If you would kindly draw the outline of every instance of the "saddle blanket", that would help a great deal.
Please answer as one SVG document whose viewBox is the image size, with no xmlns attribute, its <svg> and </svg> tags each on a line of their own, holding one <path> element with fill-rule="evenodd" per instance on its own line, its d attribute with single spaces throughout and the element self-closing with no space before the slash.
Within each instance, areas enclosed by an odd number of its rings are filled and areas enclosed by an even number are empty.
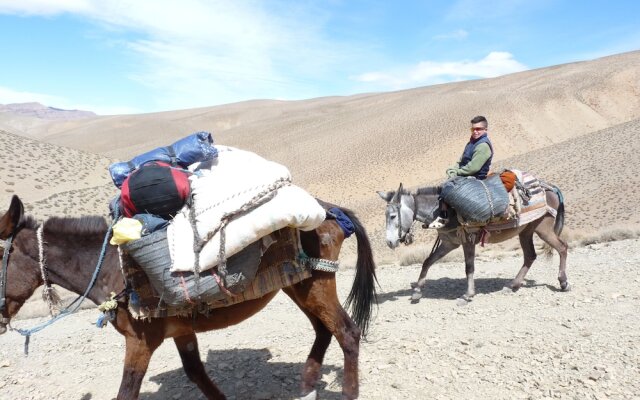
<svg viewBox="0 0 640 400">
<path fill-rule="evenodd" d="M 219 156 L 206 162 L 192 165 L 194 175 L 190 177 L 192 193 L 192 204 L 183 208 L 175 217 L 168 228 L 167 236 L 172 263 L 171 271 L 195 271 L 196 255 L 194 248 L 195 235 L 204 240 L 208 235 L 213 234 L 201 250 L 198 257 L 198 270 L 203 271 L 219 265 L 222 258 L 220 251 L 221 235 L 219 229 L 224 217 L 234 214 L 224 228 L 224 257 L 230 257 L 260 238 L 287 226 L 307 231 L 317 228 L 325 220 L 326 212 L 312 195 L 291 183 L 291 175 L 287 168 L 279 164 L 265 159 L 251 152 L 224 146 L 216 146 Z"/>
<path fill-rule="evenodd" d="M 521 226 L 540 218 L 548 213 L 556 217 L 556 210 L 547 205 L 545 189 L 537 178 L 528 172 L 512 169 L 522 186 L 517 185 L 509 192 L 510 200 L 510 204 L 504 219 L 492 222 L 484 227 L 488 231 L 496 231 Z"/>
</svg>

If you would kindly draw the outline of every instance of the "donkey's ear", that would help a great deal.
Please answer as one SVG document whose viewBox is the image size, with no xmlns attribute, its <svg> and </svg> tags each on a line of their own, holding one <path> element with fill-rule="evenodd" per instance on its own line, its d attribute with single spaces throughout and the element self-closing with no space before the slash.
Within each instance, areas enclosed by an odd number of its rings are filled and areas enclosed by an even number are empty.
<svg viewBox="0 0 640 400">
<path fill-rule="evenodd" d="M 7 239 L 11 235 L 23 216 L 24 211 L 24 207 L 21 201 L 15 194 L 12 198 L 10 207 L 8 211 L 0 218 L 0 239 Z"/>
<path fill-rule="evenodd" d="M 403 191 L 403 186 L 402 182 L 401 182 L 398 189 L 398 193 L 402 193 Z"/>
<path fill-rule="evenodd" d="M 377 194 L 384 200 L 388 203 L 392 200 L 395 194 L 395 192 L 393 191 L 385 191 L 387 192 L 381 191 L 377 191 Z"/>
</svg>

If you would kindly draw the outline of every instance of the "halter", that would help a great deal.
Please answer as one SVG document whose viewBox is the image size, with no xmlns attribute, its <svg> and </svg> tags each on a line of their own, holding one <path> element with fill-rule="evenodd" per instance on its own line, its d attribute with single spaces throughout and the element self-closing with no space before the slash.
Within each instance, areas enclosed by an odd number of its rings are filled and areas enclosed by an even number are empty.
<svg viewBox="0 0 640 400">
<path fill-rule="evenodd" d="M 0 270 L 0 323 L 7 325 L 10 321 L 10 318 L 5 318 L 1 313 L 5 311 L 6 305 L 6 284 L 8 265 L 8 260 L 10 252 L 12 246 L 12 242 L 15 234 L 15 229 L 9 236 L 6 241 L 4 247 L 2 263 L 2 267 Z"/>
<path fill-rule="evenodd" d="M 0 323 L 7 325 L 10 323 L 10 318 L 5 318 L 1 313 L 5 311 L 6 305 L 6 286 L 7 280 L 8 262 L 13 240 L 19 231 L 23 227 L 22 222 L 19 222 L 14 228 L 9 235 L 5 242 L 4 247 L 3 253 L 2 266 L 0 270 Z"/>
<path fill-rule="evenodd" d="M 415 208 L 415 200 L 414 205 L 411 209 L 414 217 L 409 227 L 406 232 L 402 231 L 403 227 L 402 222 L 402 211 L 401 213 L 402 205 L 402 197 L 404 194 L 398 191 L 398 203 L 396 204 L 390 203 L 387 205 L 397 210 L 398 230 L 398 237 L 400 243 L 404 243 L 408 245 L 413 242 L 413 234 L 411 233 L 411 229 L 415 220 L 416 211 Z"/>
</svg>

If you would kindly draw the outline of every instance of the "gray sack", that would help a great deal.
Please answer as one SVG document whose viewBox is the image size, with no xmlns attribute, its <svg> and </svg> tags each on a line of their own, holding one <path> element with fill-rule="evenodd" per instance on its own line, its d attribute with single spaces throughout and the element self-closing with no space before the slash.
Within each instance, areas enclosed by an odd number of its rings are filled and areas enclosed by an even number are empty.
<svg viewBox="0 0 640 400">
<path fill-rule="evenodd" d="M 495 174 L 484 180 L 479 180 L 473 177 L 457 177 L 447 181 L 443 186 L 441 196 L 444 201 L 450 206 L 467 222 L 477 222 L 482 223 L 489 222 L 492 218 L 502 216 L 506 211 L 509 204 L 509 196 L 501 180 L 499 175 Z"/>
<path fill-rule="evenodd" d="M 195 274 L 191 272 L 170 272 L 171 260 L 167 238 L 167 230 L 164 229 L 125 244 L 121 245 L 122 249 L 127 252 L 146 274 L 157 295 L 166 305 L 178 307 L 193 303 L 206 303 L 224 298 L 227 296 L 220 288 L 213 274 L 217 270 L 214 268 L 201 272 L 198 284 L 196 284 Z M 248 246 L 240 252 L 227 259 L 227 277 L 225 286 L 230 292 L 237 293 L 242 292 L 245 288 L 255 277 L 262 255 L 262 241 L 261 239 Z"/>
</svg>

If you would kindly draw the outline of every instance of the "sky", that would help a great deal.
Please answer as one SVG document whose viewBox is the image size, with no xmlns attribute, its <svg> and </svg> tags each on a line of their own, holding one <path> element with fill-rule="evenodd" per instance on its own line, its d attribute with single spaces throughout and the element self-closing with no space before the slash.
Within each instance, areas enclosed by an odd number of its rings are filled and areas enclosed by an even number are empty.
<svg viewBox="0 0 640 400">
<path fill-rule="evenodd" d="M 295 0 L 129 0 L 0 0 L 0 104 L 38 102 L 52 107 L 93 111 L 101 115 L 146 113 L 217 105 L 256 99 L 298 100 L 319 97 L 391 91 L 457 81 L 488 78 L 521 71 L 606 56 L 640 49 L 640 1 L 488 0 L 427 1 Z"/>
</svg>

